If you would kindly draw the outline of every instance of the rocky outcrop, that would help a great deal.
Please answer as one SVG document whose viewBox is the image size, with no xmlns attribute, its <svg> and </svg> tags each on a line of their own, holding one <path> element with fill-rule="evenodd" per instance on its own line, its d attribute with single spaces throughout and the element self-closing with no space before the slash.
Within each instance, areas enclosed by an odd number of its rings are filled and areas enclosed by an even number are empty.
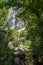
<svg viewBox="0 0 43 65">
<path fill-rule="evenodd" d="M 17 57 L 14 59 L 14 65 L 23 65 L 22 61 Z"/>
<path fill-rule="evenodd" d="M 13 29 L 14 29 L 18 31 L 19 32 L 25 29 L 25 26 L 24 21 L 23 21 L 19 18 L 16 17 L 17 13 L 17 10 L 16 12 L 12 6 L 11 8 L 9 8 L 8 20 L 8 24 L 12 30 Z"/>
</svg>

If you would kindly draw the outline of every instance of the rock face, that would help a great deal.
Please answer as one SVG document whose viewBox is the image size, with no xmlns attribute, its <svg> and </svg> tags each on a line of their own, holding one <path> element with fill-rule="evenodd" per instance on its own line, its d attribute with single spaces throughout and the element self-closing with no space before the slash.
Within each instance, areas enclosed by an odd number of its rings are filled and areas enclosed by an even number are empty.
<svg viewBox="0 0 43 65">
<path fill-rule="evenodd" d="M 27 58 L 28 60 L 27 55 L 28 50 L 29 51 L 28 47 L 24 46 L 16 47 L 14 47 L 12 42 L 9 42 L 8 46 L 11 51 L 12 49 L 15 55 L 13 58 L 13 65 L 26 65 L 27 64 L 28 65 L 29 63 L 28 61 L 27 63 Z"/>
<path fill-rule="evenodd" d="M 0 41 L 1 43 L 5 41 L 6 33 L 2 31 L 0 31 Z"/>
<path fill-rule="evenodd" d="M 14 43 L 10 41 L 9 40 L 8 47 L 10 50 L 14 50 L 14 53 L 18 53 L 21 54 L 25 52 L 25 53 L 29 52 L 29 50 L 28 46 L 24 46 L 26 45 L 22 46 L 14 47 L 13 43 L 14 45 Z"/>
<path fill-rule="evenodd" d="M 21 19 L 16 17 L 17 13 L 17 11 L 13 10 L 15 9 L 11 7 L 9 10 L 8 19 L 8 23 L 11 29 L 14 29 L 19 30 L 24 28 L 25 26 L 24 25 L 24 21 L 20 20 Z"/>
<path fill-rule="evenodd" d="M 8 43 L 8 47 L 10 50 L 14 50 L 14 47 L 12 42 L 11 41 Z"/>
<path fill-rule="evenodd" d="M 23 65 L 21 60 L 17 57 L 14 59 L 14 65 Z"/>
</svg>

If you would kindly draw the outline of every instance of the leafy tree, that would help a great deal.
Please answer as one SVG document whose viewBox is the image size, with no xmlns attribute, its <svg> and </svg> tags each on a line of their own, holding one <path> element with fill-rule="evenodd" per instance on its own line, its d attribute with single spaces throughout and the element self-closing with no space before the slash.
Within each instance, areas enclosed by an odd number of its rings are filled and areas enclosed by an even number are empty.
<svg viewBox="0 0 43 65">
<path fill-rule="evenodd" d="M 27 32 L 28 39 L 31 39 L 32 43 L 31 45 L 32 51 L 32 53 L 39 56 L 39 57 L 42 56 L 43 56 L 43 50 L 42 52 L 43 48 L 43 20 L 42 19 L 43 15 L 42 17 L 43 13 L 43 0 L 19 0 L 21 1 L 17 0 L 9 0 L 9 1 L 12 6 L 16 6 L 18 9 L 21 8 L 21 11 L 19 13 L 19 17 L 23 18 L 22 19 L 27 21 L 28 22 L 27 29 L 28 29 Z M 11 1 L 12 1 L 12 2 L 11 3 Z M 36 52 L 36 53 L 35 54 L 35 52 Z"/>
<path fill-rule="evenodd" d="M 19 33 L 15 30 L 13 28 L 13 30 L 9 28 L 8 33 L 8 41 L 14 41 L 18 40 L 19 36 Z"/>
<path fill-rule="evenodd" d="M 32 42 L 30 46 L 32 50 L 32 55 L 38 55 L 38 58 L 39 56 L 42 60 L 43 54 L 43 0 L 9 0 L 7 4 L 5 3 L 4 2 L 4 7 L 5 5 L 8 6 L 16 6 L 19 11 L 20 8 L 19 14 L 18 12 L 19 15 L 18 16 L 24 20 L 24 21 L 28 23 L 25 23 L 28 25 L 26 26 L 27 34 L 26 39 L 29 40 L 29 38 Z M 3 7 L 3 3 L 2 4 L 1 2 L 0 7 Z"/>
<path fill-rule="evenodd" d="M 12 65 L 13 53 L 14 52 L 10 51 L 10 49 L 8 47 L 8 42 L 11 41 L 16 41 L 14 40 L 18 39 L 19 35 L 19 33 L 14 30 L 9 29 L 8 22 L 7 24 L 8 14 L 8 8 L 6 7 L 2 7 L 4 8 L 0 8 L 0 65 Z"/>
<path fill-rule="evenodd" d="M 7 27 L 7 23 L 8 13 L 8 9 L 4 7 L 2 8 L 0 8 L 0 29 L 2 29 L 6 27 Z"/>
</svg>

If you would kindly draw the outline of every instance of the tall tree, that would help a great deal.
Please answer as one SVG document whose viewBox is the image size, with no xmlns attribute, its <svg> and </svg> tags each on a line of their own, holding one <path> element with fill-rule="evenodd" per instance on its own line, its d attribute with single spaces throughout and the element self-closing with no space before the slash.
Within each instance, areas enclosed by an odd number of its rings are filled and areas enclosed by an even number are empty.
<svg viewBox="0 0 43 65">
<path fill-rule="evenodd" d="M 5 7 L 5 5 L 8 6 L 16 6 L 19 12 L 19 15 L 18 16 L 27 22 L 27 27 L 26 25 L 27 33 L 26 39 L 30 40 L 29 39 L 32 41 L 30 48 L 31 46 L 32 50 L 32 54 L 34 55 L 34 54 L 39 56 L 41 59 L 43 55 L 43 0 L 9 0 L 7 4 L 4 4 Z M 1 6 L 3 5 L 1 4 L 0 4 Z"/>
<path fill-rule="evenodd" d="M 27 27 L 27 39 L 30 39 L 32 42 L 31 46 L 33 54 L 40 56 L 43 56 L 43 50 L 42 52 L 43 48 L 43 19 L 42 21 L 43 15 L 43 0 L 9 0 L 10 5 L 9 3 L 9 5 L 16 6 L 18 10 L 19 9 L 20 9 L 19 16 L 20 17 L 24 20 L 28 22 Z M 36 53 L 35 54 L 35 52 L 36 52 Z"/>
</svg>

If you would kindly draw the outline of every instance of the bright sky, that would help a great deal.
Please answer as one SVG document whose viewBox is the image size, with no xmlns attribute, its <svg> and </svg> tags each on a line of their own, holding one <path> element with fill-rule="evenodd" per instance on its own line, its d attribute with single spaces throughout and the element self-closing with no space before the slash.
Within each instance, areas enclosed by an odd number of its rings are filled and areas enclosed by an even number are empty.
<svg viewBox="0 0 43 65">
<path fill-rule="evenodd" d="M 4 0 L 7 2 L 8 2 L 8 0 Z"/>
<path fill-rule="evenodd" d="M 8 2 L 8 0 L 0 0 L 0 2 Z"/>
</svg>

